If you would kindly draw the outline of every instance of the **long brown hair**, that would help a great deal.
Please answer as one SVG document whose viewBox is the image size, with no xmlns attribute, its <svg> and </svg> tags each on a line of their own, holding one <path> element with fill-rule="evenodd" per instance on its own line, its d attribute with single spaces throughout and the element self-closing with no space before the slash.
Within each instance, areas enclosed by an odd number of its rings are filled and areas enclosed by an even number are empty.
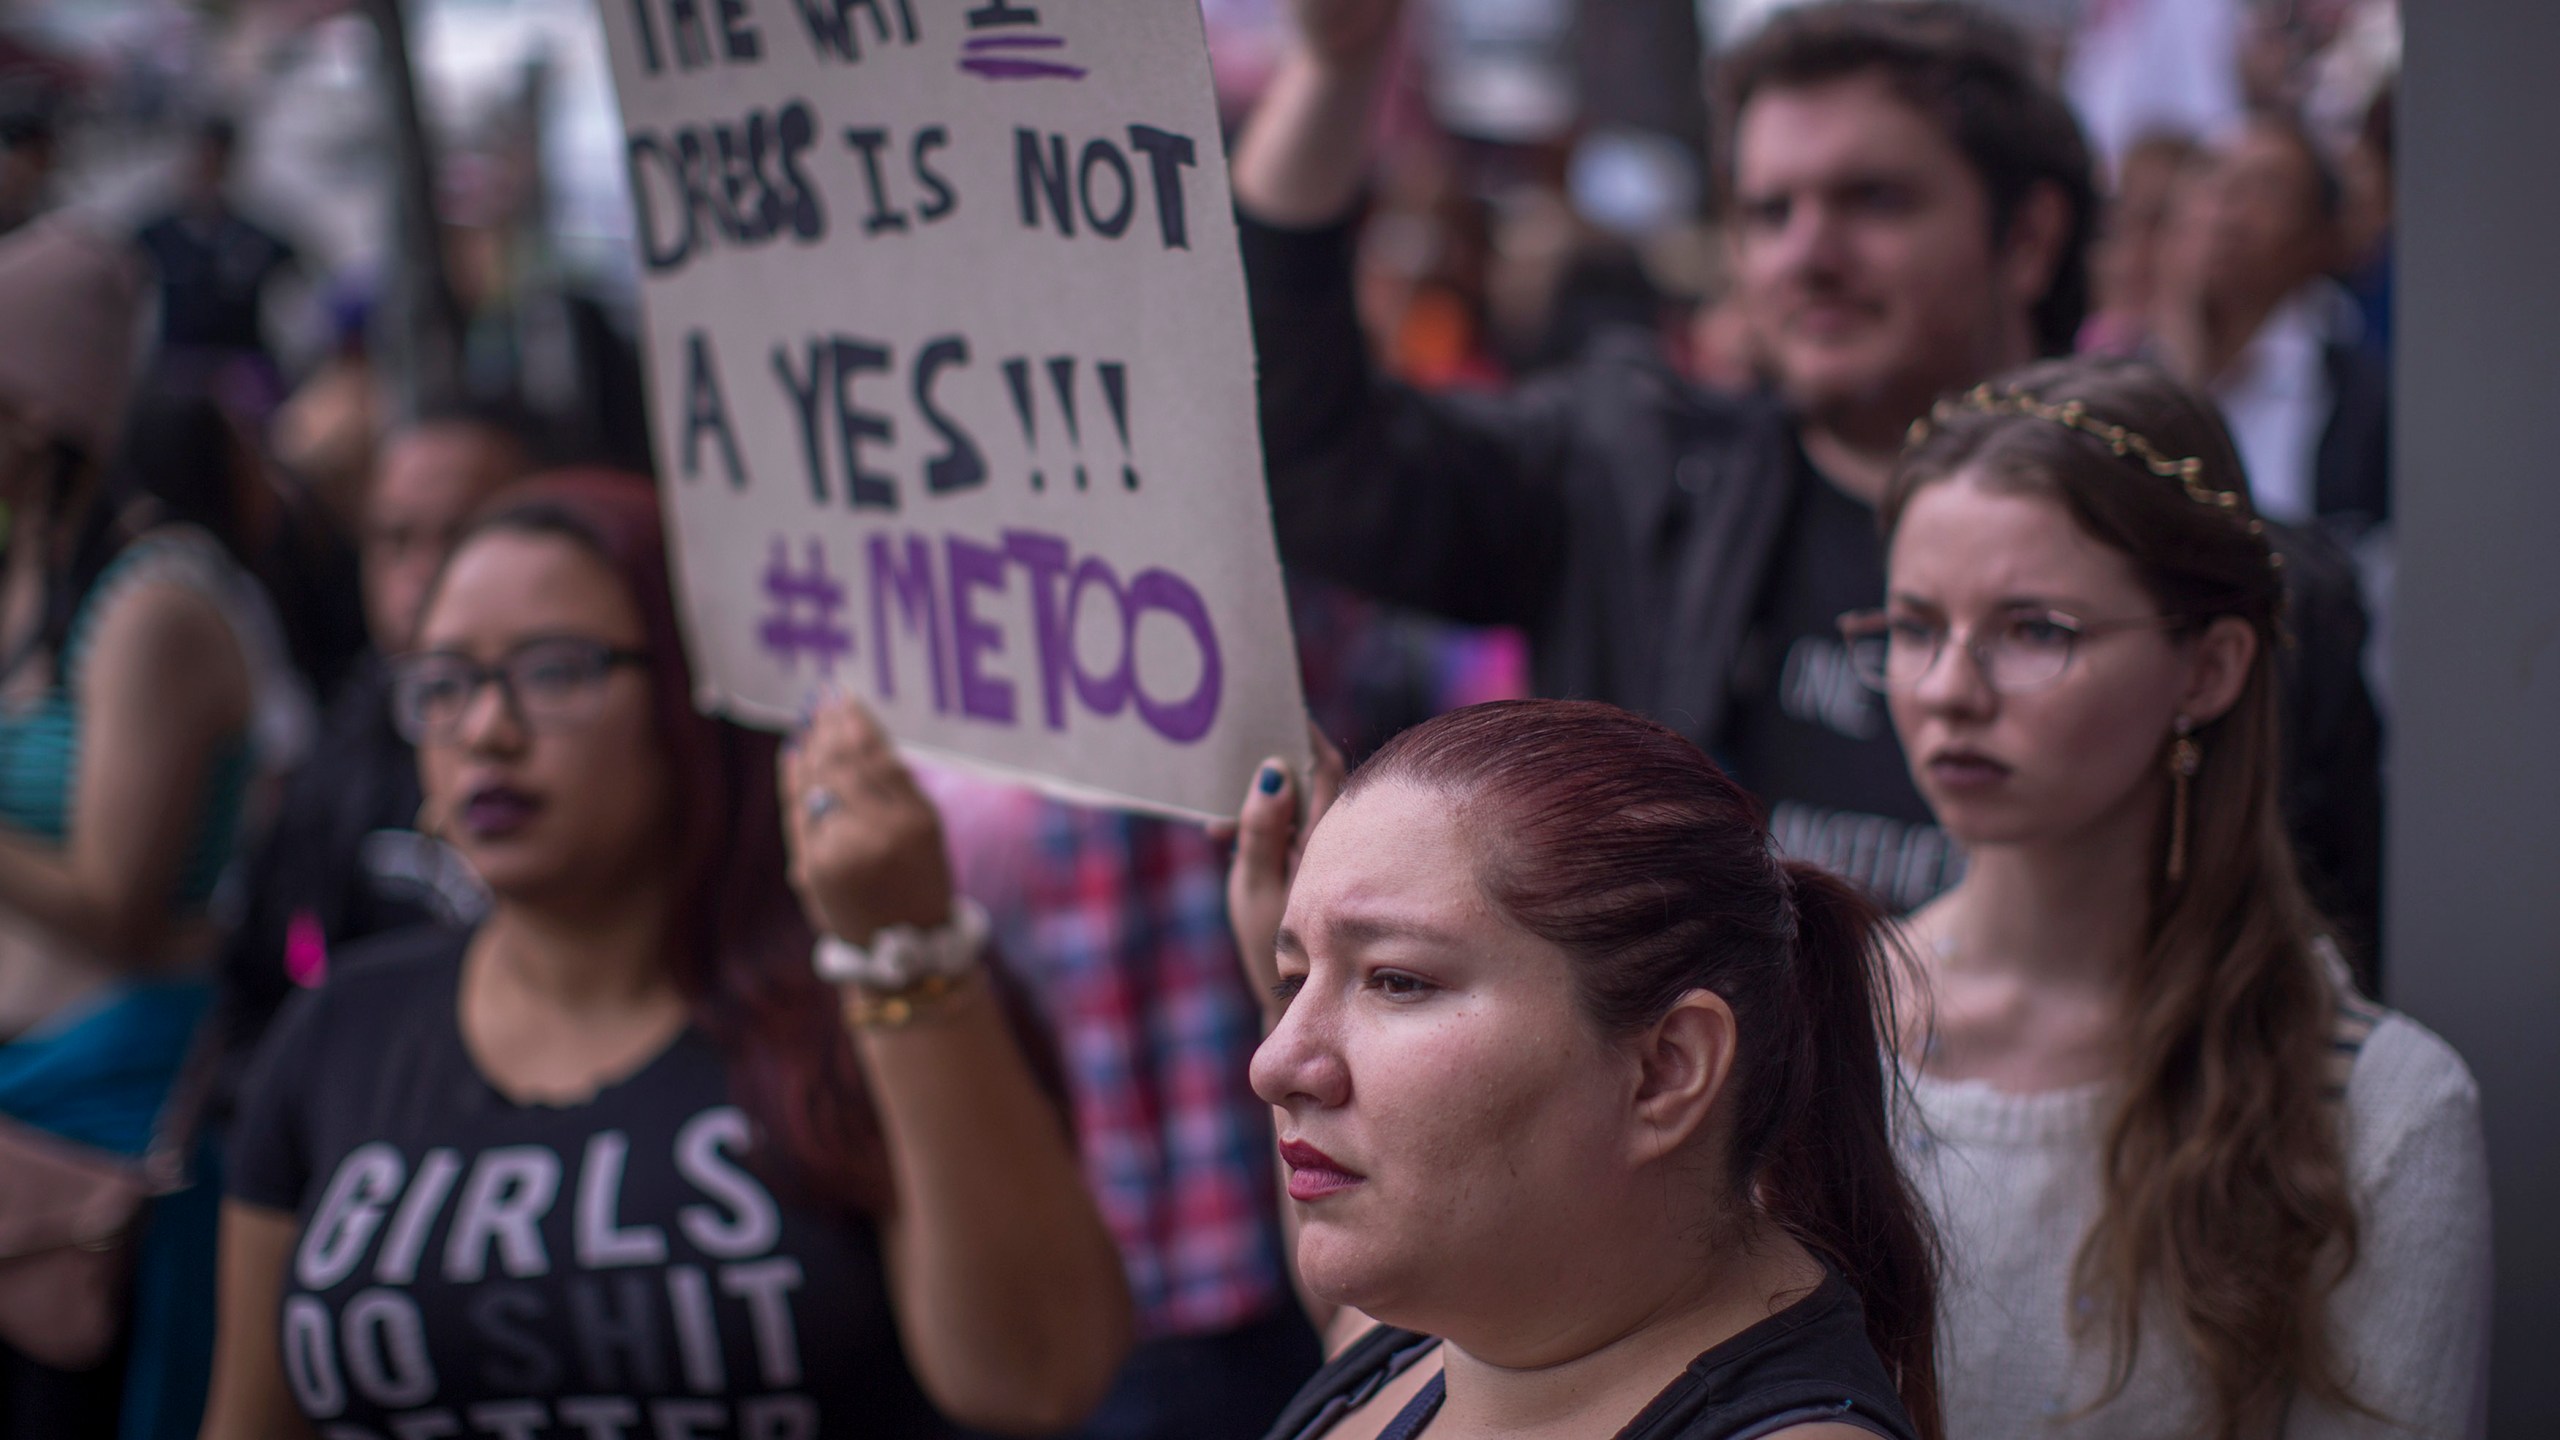
<svg viewBox="0 0 2560 1440">
<path fill-rule="evenodd" d="M 1777 1224 L 1839 1272 L 1859 1295 L 1869 1336 L 1922 1440 L 1942 1440 L 1935 1351 L 1936 1240 L 1898 1164 L 1889 1131 L 1886 1053 L 1893 1006 L 1883 916 L 1870 899 L 1816 866 L 1775 856 L 1758 804 L 1689 741 L 1655 722 L 1593 702 L 1508 701 L 1460 709 L 1400 734 L 1353 774 L 1344 794 L 1399 781 L 1446 793 L 1480 820 L 1487 843 L 1476 878 L 1511 920 L 1567 952 L 1584 1007 L 1611 1034 L 1648 1026 L 1691 990 L 1710 989 L 1732 1006 L 1742 1037 L 1729 1182 L 1733 1199 Z"/>
<path fill-rule="evenodd" d="M 2000 405 L 1953 402 L 1938 407 L 1930 433 L 1905 456 L 1880 512 L 1889 536 L 1917 491 L 1961 472 L 1984 486 L 2056 498 L 2088 536 L 2128 557 L 2160 610 L 2190 636 L 2226 615 L 2246 622 L 2259 644 L 2235 705 L 2194 733 L 2203 755 L 2192 785 L 2184 878 L 2167 880 L 2168 805 L 2153 852 L 2154 893 L 2141 956 L 2125 995 L 2123 1093 L 2102 1140 L 2102 1209 L 2077 1255 L 2073 1287 L 2090 1312 L 2074 1324 L 2103 1331 L 2109 1365 L 2096 1408 L 2123 1393 L 2142 1345 L 2140 1320 L 2153 1299 L 2162 1302 L 2207 1384 L 2207 1434 L 2225 1440 L 2275 1435 L 2296 1394 L 2359 1412 L 2326 1320 L 2326 1300 L 2354 1261 L 2358 1234 L 2337 1119 L 2323 1092 L 2337 996 L 2319 945 L 2326 927 L 2303 887 L 2278 802 L 2281 738 L 2275 664 L 2284 610 L 2280 565 L 2248 502 L 2244 473 L 2227 430 L 2210 405 L 2146 363 L 2072 360 L 2034 364 L 1975 392 L 2053 407 L 2078 402 L 2090 425 L 2125 427 L 2167 459 L 2198 458 L 2204 500 L 2088 430 Z"/>
<path fill-rule="evenodd" d="M 878 1214 L 888 1205 L 887 1154 L 834 994 L 808 964 L 813 935 L 787 882 L 776 788 L 777 738 L 699 712 L 670 584 L 661 515 L 654 487 L 645 477 L 593 470 L 556 472 L 512 486 L 475 520 L 461 542 L 492 531 L 564 537 L 603 561 L 621 581 L 643 620 L 652 716 L 672 787 L 675 897 L 667 957 L 696 1022 L 725 1053 L 733 1093 L 756 1125 L 761 1150 L 776 1178 L 816 1200 Z"/>
</svg>

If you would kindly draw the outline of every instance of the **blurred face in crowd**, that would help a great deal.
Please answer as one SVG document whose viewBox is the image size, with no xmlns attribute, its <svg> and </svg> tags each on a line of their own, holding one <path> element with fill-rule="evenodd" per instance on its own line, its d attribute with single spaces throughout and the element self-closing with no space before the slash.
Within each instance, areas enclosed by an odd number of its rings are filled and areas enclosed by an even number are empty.
<svg viewBox="0 0 2560 1440">
<path fill-rule="evenodd" d="M 1562 950 L 1510 923 L 1482 891 L 1463 809 L 1435 790 L 1388 782 L 1337 803 L 1314 831 L 1290 894 L 1277 954 L 1288 1007 L 1250 1066 L 1255 1092 L 1272 1105 L 1299 1216 L 1298 1265 L 1313 1292 L 1396 1323 L 1448 1336 L 1478 1353 L 1537 1354 L 1540 1334 L 1484 1335 L 1486 1316 L 1516 1322 L 1523 1293 L 1548 1297 L 1533 1328 L 1574 1312 L 1575 1288 L 1613 1283 L 1592 1256 L 1591 1236 L 1630 1233 L 1622 1203 L 1631 1186 L 1630 1105 L 1639 1064 L 1586 1016 Z"/>
<path fill-rule="evenodd" d="M 2196 157 L 2185 143 L 2154 139 L 2138 144 L 2126 157 L 2114 197 L 2108 206 L 2104 228 L 2090 256 L 2098 308 L 2140 316 L 2152 303 L 2161 242 L 2182 175 Z"/>
<path fill-rule="evenodd" d="M 399 433 L 387 444 L 379 460 L 361 531 L 361 567 L 368 626 L 376 647 L 386 654 L 406 650 L 418 622 L 420 603 L 468 518 L 498 489 L 525 473 L 526 459 L 517 443 L 499 431 L 465 421 L 420 425 Z"/>
<path fill-rule="evenodd" d="M 646 638 L 638 608 L 612 571 L 581 544 L 563 536 L 499 531 L 484 533 L 459 549 L 437 585 L 419 630 L 418 656 L 456 657 L 483 667 L 510 667 L 510 684 L 448 684 L 417 747 L 427 812 L 445 838 L 501 900 L 570 903 L 629 894 L 664 853 L 670 791 L 644 664 L 582 664 L 580 654 L 641 650 Z"/>
<path fill-rule="evenodd" d="M 233 137 L 204 135 L 197 137 L 190 151 L 185 176 L 185 186 L 188 200 L 199 206 L 211 205 L 222 198 L 232 171 L 237 141 Z"/>
<path fill-rule="evenodd" d="M 2330 262 L 2334 241 L 2333 226 L 2323 211 L 2318 164 L 2295 137 L 2280 128 L 2253 124 L 2233 139 L 2210 163 L 2196 170 L 2181 198 L 2182 219 L 2193 227 L 2202 287 L 2207 300 L 2227 305 L 2270 305 L 2321 273 Z"/>
<path fill-rule="evenodd" d="M 2060 206 L 2022 205 L 2005 244 L 1994 244 L 1990 198 L 1972 165 L 1935 120 L 1903 102 L 1880 74 L 1867 72 L 1817 84 L 1760 90 L 1740 112 L 1734 144 L 1734 256 L 1738 298 L 1763 356 L 1789 399 L 1816 420 L 1896 427 L 1924 410 L 1935 395 L 2032 358 L 2031 311 L 2051 280 Z"/>
<path fill-rule="evenodd" d="M 1920 489 L 1905 508 L 1888 556 L 1888 610 L 1905 634 L 1943 634 L 1935 662 L 1917 682 L 1894 689 L 1888 703 L 1916 781 L 1943 827 L 1967 845 L 2015 845 L 2066 840 L 2115 824 L 2147 824 L 2166 787 L 2165 752 L 2180 714 L 2200 726 L 2229 708 L 2246 676 L 2255 638 L 2243 621 L 2225 617 L 2199 636 L 2160 626 L 2115 629 L 2114 622 L 2159 616 L 2129 557 L 2089 537 L 2058 498 L 1987 485 L 1971 470 Z M 2043 683 L 2002 694 L 1966 643 L 1995 642 L 2024 654 L 2069 656 L 2057 675 Z M 2072 640 L 2045 618 L 2050 611 L 2100 629 Z"/>
</svg>

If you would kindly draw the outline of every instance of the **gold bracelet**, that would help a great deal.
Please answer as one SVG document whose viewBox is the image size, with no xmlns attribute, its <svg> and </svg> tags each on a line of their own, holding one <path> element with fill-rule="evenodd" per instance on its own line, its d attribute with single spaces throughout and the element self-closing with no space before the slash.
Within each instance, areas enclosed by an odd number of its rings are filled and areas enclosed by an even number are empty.
<svg viewBox="0 0 2560 1440">
<path fill-rule="evenodd" d="M 877 992 L 858 986 L 846 986 L 847 1019 L 858 1027 L 875 1030 L 901 1030 L 944 1013 L 973 989 L 980 970 L 974 967 L 957 975 L 933 974 L 893 991 Z"/>
</svg>

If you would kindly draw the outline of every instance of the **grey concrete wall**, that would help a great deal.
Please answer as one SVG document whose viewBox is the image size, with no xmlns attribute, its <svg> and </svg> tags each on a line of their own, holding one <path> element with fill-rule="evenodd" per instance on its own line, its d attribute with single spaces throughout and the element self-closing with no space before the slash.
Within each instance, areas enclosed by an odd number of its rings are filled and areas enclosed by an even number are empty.
<svg viewBox="0 0 2560 1440">
<path fill-rule="evenodd" d="M 2560 7 L 2543 0 L 2423 0 L 2403 6 L 2408 32 L 2400 111 L 2397 473 L 2399 568 L 2391 754 L 2388 997 L 2457 1045 L 2481 1083 L 2497 1205 L 2498 1306 L 2490 1433 L 2502 1437 L 2560 1436 L 2560 1076 L 2560 69 Z"/>
</svg>

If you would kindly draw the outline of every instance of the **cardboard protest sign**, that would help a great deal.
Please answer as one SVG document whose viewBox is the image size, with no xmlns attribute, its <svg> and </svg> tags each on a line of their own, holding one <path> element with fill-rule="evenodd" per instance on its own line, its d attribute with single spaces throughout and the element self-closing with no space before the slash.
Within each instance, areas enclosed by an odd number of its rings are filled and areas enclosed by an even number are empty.
<svg viewBox="0 0 2560 1440">
<path fill-rule="evenodd" d="M 622 112 L 643 282 L 653 423 L 694 661 L 706 705 L 750 723 L 785 724 L 828 682 L 864 697 L 904 744 L 1074 793 L 1174 813 L 1227 814 L 1262 755 L 1305 755 L 1303 708 L 1264 492 L 1241 270 L 1196 0 L 602 0 Z"/>
</svg>

